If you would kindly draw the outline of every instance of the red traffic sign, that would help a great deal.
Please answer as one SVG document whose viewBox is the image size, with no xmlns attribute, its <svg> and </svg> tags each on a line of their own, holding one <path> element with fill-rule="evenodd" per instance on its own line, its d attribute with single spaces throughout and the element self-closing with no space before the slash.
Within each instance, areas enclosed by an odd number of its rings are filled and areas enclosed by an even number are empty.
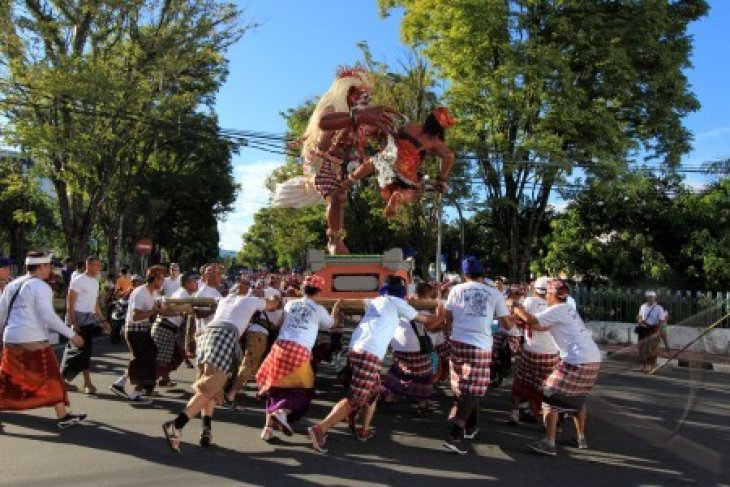
<svg viewBox="0 0 730 487">
<path fill-rule="evenodd" d="M 152 252 L 153 244 L 151 240 L 144 238 L 137 241 L 135 247 L 136 252 L 142 255 L 148 255 Z"/>
</svg>

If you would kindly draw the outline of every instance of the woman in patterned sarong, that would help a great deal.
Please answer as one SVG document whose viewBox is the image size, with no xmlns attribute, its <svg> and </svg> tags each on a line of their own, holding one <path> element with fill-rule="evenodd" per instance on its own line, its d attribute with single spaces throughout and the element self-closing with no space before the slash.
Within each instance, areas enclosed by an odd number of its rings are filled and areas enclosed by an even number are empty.
<svg viewBox="0 0 730 487">
<path fill-rule="evenodd" d="M 257 373 L 256 380 L 259 387 L 259 394 L 266 397 L 266 422 L 260 437 L 266 441 L 272 439 L 275 426 L 288 436 L 292 436 L 293 431 L 289 423 L 304 417 L 314 395 L 314 375 L 311 350 L 315 343 L 318 331 L 331 329 L 338 314 L 339 304 L 333 306 L 332 313 L 328 314 L 324 307 L 316 303 L 314 299 L 324 286 L 324 278 L 314 275 L 306 278 L 303 284 L 304 297 L 287 303 L 284 309 L 284 319 L 279 335 L 270 352 Z"/>
</svg>

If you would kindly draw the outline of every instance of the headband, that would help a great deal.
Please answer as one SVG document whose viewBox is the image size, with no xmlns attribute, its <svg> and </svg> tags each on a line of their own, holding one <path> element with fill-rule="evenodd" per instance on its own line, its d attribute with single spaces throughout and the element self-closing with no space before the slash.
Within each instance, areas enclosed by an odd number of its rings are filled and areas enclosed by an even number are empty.
<svg viewBox="0 0 730 487">
<path fill-rule="evenodd" d="M 31 256 L 26 257 L 25 262 L 26 267 L 27 265 L 51 264 L 52 254 L 49 253 L 42 256 L 33 257 Z"/>
</svg>

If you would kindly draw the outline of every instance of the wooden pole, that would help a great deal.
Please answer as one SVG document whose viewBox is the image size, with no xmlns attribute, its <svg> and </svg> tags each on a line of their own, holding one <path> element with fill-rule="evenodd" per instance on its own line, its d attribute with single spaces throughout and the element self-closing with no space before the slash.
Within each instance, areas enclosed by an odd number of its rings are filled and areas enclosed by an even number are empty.
<svg viewBox="0 0 730 487">
<path fill-rule="evenodd" d="M 721 318 L 710 325 L 699 335 L 693 340 L 686 345 L 680 350 L 671 356 L 667 361 L 651 370 L 650 375 L 654 374 L 666 365 L 672 360 L 678 357 L 682 353 L 704 336 L 721 324 L 730 316 L 730 312 Z"/>
</svg>

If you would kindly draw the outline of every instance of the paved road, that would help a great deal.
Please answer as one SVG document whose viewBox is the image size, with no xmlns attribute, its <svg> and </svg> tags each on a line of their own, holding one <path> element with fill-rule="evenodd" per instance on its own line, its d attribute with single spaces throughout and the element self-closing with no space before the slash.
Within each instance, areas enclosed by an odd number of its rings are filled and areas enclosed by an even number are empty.
<svg viewBox="0 0 730 487">
<path fill-rule="evenodd" d="M 0 485 L 189 485 L 207 482 L 222 485 L 241 483 L 252 485 L 433 485 L 466 486 L 478 481 L 519 485 L 730 485 L 730 374 L 676 369 L 664 370 L 659 377 L 648 377 L 633 371 L 631 363 L 606 361 L 597 390 L 589 401 L 588 441 L 592 449 L 582 452 L 566 445 L 573 433 L 570 425 L 559 440 L 559 455 L 553 458 L 531 454 L 523 444 L 541 435 L 535 425 L 507 426 L 508 388 L 491 391 L 482 408 L 481 435 L 474 441 L 471 455 L 460 456 L 447 452 L 440 445 L 445 430 L 444 417 L 450 399 L 440 390 L 433 401 L 440 413 L 424 419 L 416 417 L 408 404 L 380 408 L 374 420 L 378 436 L 366 444 L 353 441 L 344 425 L 330 434 L 330 453 L 324 456 L 312 450 L 304 433 L 306 425 L 298 424 L 293 438 L 282 437 L 267 444 L 258 438 L 263 418 L 260 401 L 247 397 L 244 412 L 216 412 L 213 428 L 216 447 L 204 450 L 197 446 L 198 421 L 193 420 L 184 432 L 181 456 L 170 453 L 161 434 L 160 424 L 180 410 L 189 394 L 192 371 L 184 368 L 176 373 L 181 387 L 163 391 L 152 406 L 133 407 L 105 390 L 124 367 L 128 355 L 122 347 L 107 346 L 103 338 L 96 364 L 96 380 L 101 394 L 92 398 L 79 393 L 71 394 L 73 410 L 90 413 L 88 425 L 58 432 L 49 408 L 21 414 L 0 412 L 0 420 L 7 425 L 0 439 Z M 321 419 L 342 393 L 326 370 L 317 385 L 318 395 L 308 416 Z"/>
</svg>

